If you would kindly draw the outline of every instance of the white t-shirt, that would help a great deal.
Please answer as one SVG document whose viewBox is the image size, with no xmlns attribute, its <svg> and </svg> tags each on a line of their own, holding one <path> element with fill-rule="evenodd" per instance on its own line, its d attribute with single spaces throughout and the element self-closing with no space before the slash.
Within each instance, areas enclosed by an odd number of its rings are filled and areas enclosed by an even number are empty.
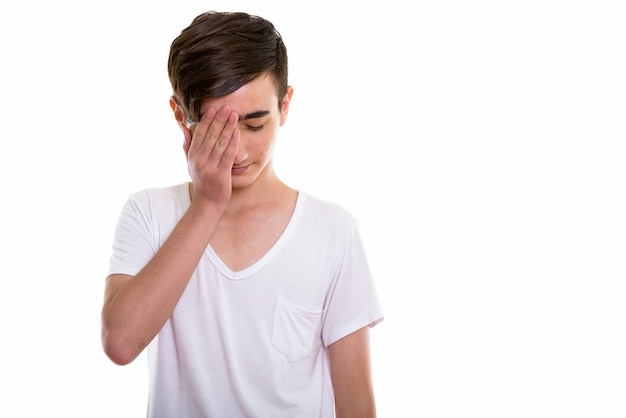
<svg viewBox="0 0 626 418">
<path fill-rule="evenodd" d="M 208 246 L 172 315 L 148 347 L 149 381 L 148 416 L 173 418 L 202 417 L 234 418 L 241 417 L 279 418 L 284 417 L 334 417 L 334 401 L 328 358 L 328 345 L 365 326 L 373 326 L 384 319 L 355 220 L 346 210 L 299 191 L 295 210 L 287 227 L 277 242 L 259 261 L 240 271 L 231 271 Z M 167 238 L 190 204 L 188 185 L 184 183 L 173 187 L 145 190 L 131 195 L 120 216 L 114 239 L 109 272 L 134 275 L 151 259 Z"/>
</svg>

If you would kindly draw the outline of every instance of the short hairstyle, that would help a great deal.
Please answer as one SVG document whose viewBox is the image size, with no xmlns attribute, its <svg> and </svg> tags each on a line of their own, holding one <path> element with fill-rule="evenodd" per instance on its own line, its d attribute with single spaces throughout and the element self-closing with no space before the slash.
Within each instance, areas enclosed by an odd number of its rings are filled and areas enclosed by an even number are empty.
<svg viewBox="0 0 626 418">
<path fill-rule="evenodd" d="M 221 12 L 209 11 L 198 16 L 180 34 L 171 44 L 168 62 L 168 72 L 174 98 L 185 114 L 188 122 L 198 122 L 201 117 L 201 107 L 203 99 L 223 97 L 233 92 L 262 74 L 269 71 L 276 85 L 279 109 L 288 87 L 288 65 L 287 52 L 281 36 L 272 23 L 260 17 L 240 12 Z"/>
</svg>

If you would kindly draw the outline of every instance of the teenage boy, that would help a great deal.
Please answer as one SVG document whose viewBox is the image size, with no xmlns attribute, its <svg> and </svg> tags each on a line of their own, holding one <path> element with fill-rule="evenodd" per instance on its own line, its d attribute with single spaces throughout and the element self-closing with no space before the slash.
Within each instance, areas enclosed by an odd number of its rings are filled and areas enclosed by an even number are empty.
<svg viewBox="0 0 626 418">
<path fill-rule="evenodd" d="M 207 13 L 200 15 L 172 42 L 168 66 L 173 95 L 169 102 L 182 133 L 191 182 L 164 188 L 154 188 L 132 193 L 122 211 L 116 228 L 102 311 L 102 338 L 104 351 L 115 364 L 129 364 L 147 347 L 149 370 L 148 417 L 341 417 L 375 417 L 368 330 L 383 319 L 382 313 L 355 220 L 345 209 L 289 187 L 278 178 L 271 162 L 279 129 L 286 121 L 294 90 L 287 82 L 287 52 L 281 37 L 270 21 L 243 13 Z"/>
</svg>

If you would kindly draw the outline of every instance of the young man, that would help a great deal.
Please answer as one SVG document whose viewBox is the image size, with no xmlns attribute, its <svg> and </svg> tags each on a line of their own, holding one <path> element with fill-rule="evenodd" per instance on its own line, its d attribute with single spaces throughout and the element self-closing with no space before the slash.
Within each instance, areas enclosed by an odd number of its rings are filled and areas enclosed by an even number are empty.
<svg viewBox="0 0 626 418">
<path fill-rule="evenodd" d="M 148 417 L 333 417 L 375 417 L 375 405 L 370 368 L 369 329 L 383 318 L 355 220 L 346 210 L 285 185 L 272 168 L 272 155 L 279 128 L 286 120 L 294 89 L 287 82 L 287 50 L 271 22 L 245 13 L 202 13 L 172 42 L 168 66 L 173 92 L 170 104 L 182 133 L 191 182 L 161 189 L 148 189 L 131 195 L 118 219 L 102 311 L 102 340 L 105 353 L 115 364 L 129 364 L 147 347 L 150 377 Z"/>
</svg>

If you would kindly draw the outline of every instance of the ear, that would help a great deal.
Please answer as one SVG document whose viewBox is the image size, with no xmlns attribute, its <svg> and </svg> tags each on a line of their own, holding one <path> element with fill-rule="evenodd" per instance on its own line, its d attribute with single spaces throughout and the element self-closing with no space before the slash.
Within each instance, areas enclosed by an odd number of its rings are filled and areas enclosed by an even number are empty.
<svg viewBox="0 0 626 418">
<path fill-rule="evenodd" d="M 170 105 L 171 108 L 174 114 L 175 119 L 181 129 L 185 128 L 189 128 L 188 127 L 186 119 L 184 112 L 180 106 L 178 104 L 174 97 L 172 96 L 169 101 Z"/>
<path fill-rule="evenodd" d="M 287 91 L 283 99 L 282 103 L 280 121 L 280 126 L 281 126 L 286 122 L 290 104 L 293 94 L 294 91 L 292 86 L 288 86 Z"/>
</svg>

